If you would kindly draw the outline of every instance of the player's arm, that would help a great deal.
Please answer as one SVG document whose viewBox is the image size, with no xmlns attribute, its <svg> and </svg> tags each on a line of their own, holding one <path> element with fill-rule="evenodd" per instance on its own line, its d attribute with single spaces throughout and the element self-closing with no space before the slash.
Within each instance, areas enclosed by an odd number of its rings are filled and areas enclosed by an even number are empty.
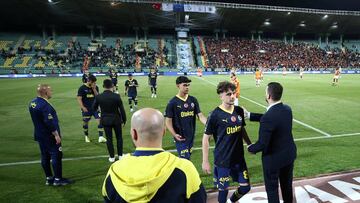
<svg viewBox="0 0 360 203">
<path fill-rule="evenodd" d="M 99 90 L 96 84 L 97 83 L 93 83 L 92 85 L 92 89 L 94 93 L 95 96 L 98 95 Z"/>
<path fill-rule="evenodd" d="M 252 144 L 252 143 L 249 137 L 245 128 L 243 130 L 243 134 L 242 135 L 243 139 L 246 143 L 248 146 Z"/>
<path fill-rule="evenodd" d="M 208 156 L 209 152 L 209 146 L 211 135 L 206 134 L 204 133 L 202 141 L 202 170 L 207 174 L 211 174 L 211 166 L 209 162 Z"/>
<path fill-rule="evenodd" d="M 203 112 L 201 112 L 197 114 L 198 117 L 202 124 L 203 123 L 205 125 L 207 121 L 207 118 L 201 113 Z"/>
<path fill-rule="evenodd" d="M 81 109 L 83 110 L 81 111 L 88 112 L 88 110 L 84 105 L 82 101 L 82 97 L 81 96 L 77 96 L 77 100 Z"/>
<path fill-rule="evenodd" d="M 127 93 L 129 85 L 127 81 L 125 83 L 125 87 L 124 94 L 127 95 Z"/>
<path fill-rule="evenodd" d="M 184 138 L 180 135 L 176 133 L 173 127 L 173 125 L 172 118 L 166 117 L 165 119 L 165 123 L 167 128 L 173 137 L 178 141 L 185 141 L 185 138 Z"/>
</svg>

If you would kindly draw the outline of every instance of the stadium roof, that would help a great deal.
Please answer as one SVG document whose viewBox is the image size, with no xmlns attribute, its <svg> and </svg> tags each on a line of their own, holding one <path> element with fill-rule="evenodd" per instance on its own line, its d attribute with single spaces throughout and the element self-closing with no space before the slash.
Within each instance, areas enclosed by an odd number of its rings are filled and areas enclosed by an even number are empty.
<svg viewBox="0 0 360 203">
<path fill-rule="evenodd" d="M 187 27 L 192 31 L 211 32 L 225 30 L 225 32 L 234 33 L 267 32 L 272 33 L 321 34 L 329 33 L 334 35 L 345 34 L 355 35 L 360 34 L 360 2 L 356 0 L 324 0 L 314 1 L 310 0 L 294 1 L 279 0 L 275 1 L 258 0 L 208 1 L 163 1 L 169 3 L 197 4 L 215 6 L 217 11 L 213 13 L 180 12 L 164 11 L 159 6 L 162 1 L 122 0 L 36 0 L 26 1 L 22 0 L 13 0 L 9 1 L 0 1 L 0 9 L 1 27 L 9 29 L 34 27 L 38 30 L 39 26 L 72 27 L 102 26 L 106 29 L 116 28 L 131 31 L 136 27 L 153 31 L 160 30 L 174 31 L 175 27 Z M 185 15 L 188 15 L 188 20 L 185 20 Z"/>
</svg>

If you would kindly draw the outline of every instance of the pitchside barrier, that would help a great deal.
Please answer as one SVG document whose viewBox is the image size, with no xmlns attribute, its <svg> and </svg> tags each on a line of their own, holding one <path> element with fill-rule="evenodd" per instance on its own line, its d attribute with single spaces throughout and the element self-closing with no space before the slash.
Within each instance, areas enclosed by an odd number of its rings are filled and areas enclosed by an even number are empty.
<svg viewBox="0 0 360 203">
<path fill-rule="evenodd" d="M 0 75 L 0 78 L 26 78 L 47 77 L 82 77 L 83 73 L 73 73 L 69 74 L 10 74 Z M 190 72 L 186 73 L 182 72 L 160 72 L 157 74 L 166 76 L 189 75 L 197 75 L 197 72 Z M 304 74 L 330 74 L 333 72 L 329 71 L 304 71 Z M 227 75 L 231 73 L 229 72 L 223 71 L 225 72 L 203 72 L 203 75 Z M 345 74 L 360 74 L 360 70 L 344 70 L 340 73 Z M 240 72 L 236 72 L 236 74 L 241 75 L 250 75 L 255 73 L 251 71 L 246 71 L 242 72 L 238 71 Z M 147 76 L 149 72 L 142 72 L 138 73 L 132 73 L 132 75 L 137 76 Z M 263 73 L 267 74 L 283 74 L 283 72 L 281 71 L 268 71 Z M 109 74 L 104 73 L 92 73 L 93 75 L 98 76 L 105 76 Z M 287 71 L 286 74 L 298 74 L 298 72 L 294 71 Z M 129 74 L 127 73 L 118 73 L 118 76 L 126 76 Z"/>
</svg>

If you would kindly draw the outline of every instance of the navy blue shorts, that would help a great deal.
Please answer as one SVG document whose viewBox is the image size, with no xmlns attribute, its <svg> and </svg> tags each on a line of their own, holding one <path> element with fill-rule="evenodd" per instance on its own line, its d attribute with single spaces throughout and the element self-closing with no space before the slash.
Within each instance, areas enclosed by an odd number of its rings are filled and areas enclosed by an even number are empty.
<svg viewBox="0 0 360 203">
<path fill-rule="evenodd" d="M 229 186 L 229 182 L 231 177 L 233 181 L 240 183 L 245 183 L 249 184 L 249 178 L 247 168 L 245 161 L 241 164 L 238 164 L 230 168 L 227 168 L 215 166 L 214 171 L 214 185 L 220 190 L 226 190 Z"/>
<path fill-rule="evenodd" d="M 190 160 L 190 157 L 192 152 L 193 142 L 177 142 L 176 140 L 176 147 L 178 154 L 180 158 L 184 158 Z"/>
<path fill-rule="evenodd" d="M 128 99 L 131 100 L 137 100 L 137 94 L 128 94 Z"/>
<path fill-rule="evenodd" d="M 83 121 L 88 122 L 91 118 L 92 115 L 95 119 L 100 119 L 100 112 L 98 111 L 93 111 L 83 112 L 82 110 L 82 113 Z"/>
</svg>

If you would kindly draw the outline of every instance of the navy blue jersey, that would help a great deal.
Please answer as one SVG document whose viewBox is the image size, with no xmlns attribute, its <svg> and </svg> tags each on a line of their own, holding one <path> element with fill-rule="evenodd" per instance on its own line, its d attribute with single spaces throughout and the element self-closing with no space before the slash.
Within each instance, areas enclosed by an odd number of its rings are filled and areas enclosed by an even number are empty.
<svg viewBox="0 0 360 203">
<path fill-rule="evenodd" d="M 51 132 L 57 131 L 60 135 L 59 121 L 58 120 L 57 114 L 55 110 L 47 100 L 41 97 L 37 97 L 31 101 L 29 105 L 29 110 L 34 126 L 34 138 L 36 141 L 43 142 L 55 142 L 55 139 Z"/>
<path fill-rule="evenodd" d="M 116 79 L 117 81 L 117 73 L 115 72 L 111 72 L 109 76 L 111 80 Z"/>
<path fill-rule="evenodd" d="M 82 101 L 84 106 L 90 111 L 91 111 L 92 107 L 93 102 L 94 104 L 95 95 L 93 89 L 85 84 L 78 89 L 78 94 L 76 95 L 82 97 Z M 96 88 L 96 89 L 98 93 L 99 89 L 97 85 Z"/>
<path fill-rule="evenodd" d="M 232 112 L 227 111 L 219 107 L 215 108 L 208 118 L 207 123 L 205 129 L 205 134 L 209 135 L 213 135 L 215 141 L 214 158 L 214 162 L 216 166 L 223 167 L 230 167 L 243 162 L 244 160 L 243 140 L 244 126 L 245 126 L 244 113 L 243 109 L 241 107 L 235 106 Z"/>
<path fill-rule="evenodd" d="M 155 72 L 150 72 L 148 75 L 149 80 L 149 84 L 155 86 L 157 81 L 157 73 Z"/>
<path fill-rule="evenodd" d="M 196 121 L 196 116 L 201 112 L 200 107 L 196 98 L 192 96 L 188 95 L 186 99 L 183 99 L 177 96 L 173 97 L 169 102 L 166 108 L 165 117 L 172 118 L 173 127 L 176 133 L 182 136 L 182 137 L 187 138 L 185 142 L 192 143 L 194 138 L 195 133 Z"/>
<path fill-rule="evenodd" d="M 131 79 L 130 81 L 129 79 L 125 81 L 125 86 L 129 89 L 127 90 L 128 95 L 137 95 L 137 89 L 138 83 L 136 79 Z"/>
</svg>

